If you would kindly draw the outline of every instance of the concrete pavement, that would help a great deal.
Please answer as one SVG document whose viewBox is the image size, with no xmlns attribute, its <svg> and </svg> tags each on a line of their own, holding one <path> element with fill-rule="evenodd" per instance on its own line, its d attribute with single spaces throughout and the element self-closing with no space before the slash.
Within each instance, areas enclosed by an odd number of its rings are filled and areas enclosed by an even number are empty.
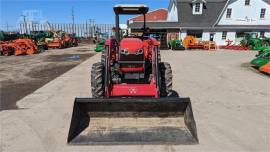
<svg viewBox="0 0 270 152">
<path fill-rule="evenodd" d="M 82 152 L 95 151 L 108 151 L 112 152 L 125 151 L 130 151 L 134 152 L 143 151 L 164 151 L 168 152 L 185 151 L 240 152 L 266 152 L 270 150 L 270 105 L 269 101 L 270 97 L 270 80 L 267 76 L 257 73 L 246 65 L 254 56 L 255 52 L 240 52 L 226 51 L 210 52 L 188 51 L 182 52 L 162 51 L 162 60 L 170 62 L 172 66 L 174 77 L 174 81 L 173 88 L 182 96 L 189 96 L 191 99 L 199 136 L 200 144 L 196 145 L 129 145 L 85 146 L 70 146 L 66 144 L 66 140 L 69 126 L 74 99 L 74 97 L 86 97 L 90 96 L 90 73 L 91 65 L 99 60 L 101 54 L 98 54 L 37 90 L 32 94 L 17 102 L 18 110 L 9 110 L 0 112 L 1 126 L 1 151 L 6 152 L 59 152 L 78 151 Z"/>
</svg>

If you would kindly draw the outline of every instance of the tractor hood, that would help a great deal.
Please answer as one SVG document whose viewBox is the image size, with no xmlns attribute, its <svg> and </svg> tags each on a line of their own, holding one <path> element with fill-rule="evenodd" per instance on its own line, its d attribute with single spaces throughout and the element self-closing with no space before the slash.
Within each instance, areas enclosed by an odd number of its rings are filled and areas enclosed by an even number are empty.
<svg viewBox="0 0 270 152">
<path fill-rule="evenodd" d="M 139 51 L 137 50 L 142 50 L 143 46 L 143 44 L 142 40 L 141 40 L 137 38 L 125 38 L 121 40 L 120 45 L 120 51 L 128 52 L 130 54 L 137 54 L 135 53 Z"/>
</svg>

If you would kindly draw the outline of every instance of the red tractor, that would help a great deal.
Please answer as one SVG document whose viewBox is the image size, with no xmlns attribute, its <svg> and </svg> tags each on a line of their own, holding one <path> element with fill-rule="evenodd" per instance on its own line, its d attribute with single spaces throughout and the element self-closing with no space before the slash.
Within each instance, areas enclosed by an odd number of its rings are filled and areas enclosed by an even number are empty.
<svg viewBox="0 0 270 152">
<path fill-rule="evenodd" d="M 75 100 L 72 118 L 68 138 L 68 143 L 72 143 L 75 137 L 76 137 L 89 126 L 90 117 L 112 116 L 119 117 L 116 113 L 120 114 L 122 118 L 125 114 L 136 113 L 133 117 L 162 117 L 166 117 L 171 114 L 184 117 L 186 126 L 191 134 L 195 139 L 197 141 L 196 125 L 193 116 L 190 100 L 189 98 L 185 98 L 173 97 L 172 82 L 172 70 L 170 64 L 165 62 L 161 62 L 159 44 L 157 40 L 149 37 L 148 29 L 146 26 L 146 14 L 149 8 L 144 5 L 115 5 L 114 10 L 116 17 L 115 36 L 105 41 L 105 50 L 100 62 L 93 64 L 91 72 L 91 88 L 93 98 L 76 98 Z M 119 24 L 119 14 L 142 14 L 144 17 L 144 22 L 142 30 L 142 36 L 129 35 L 121 39 Z"/>
</svg>

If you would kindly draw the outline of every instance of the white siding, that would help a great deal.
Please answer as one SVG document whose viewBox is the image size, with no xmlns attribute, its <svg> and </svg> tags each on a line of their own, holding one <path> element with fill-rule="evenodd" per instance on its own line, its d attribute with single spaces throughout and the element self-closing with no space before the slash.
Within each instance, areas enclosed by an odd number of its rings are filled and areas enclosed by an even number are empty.
<svg viewBox="0 0 270 152">
<path fill-rule="evenodd" d="M 270 37 L 270 32 L 265 32 L 265 37 Z"/>
<path fill-rule="evenodd" d="M 169 12 L 168 11 L 167 21 L 178 21 L 178 13 L 177 8 L 175 4 L 176 3 L 172 3 L 172 6 L 170 10 L 168 10 Z"/>
<path fill-rule="evenodd" d="M 203 32 L 202 36 L 202 40 L 205 41 L 209 41 L 210 39 L 210 32 Z"/>
<path fill-rule="evenodd" d="M 183 40 L 187 35 L 186 31 L 182 31 L 181 33 L 180 31 L 180 39 L 182 39 Z"/>
<path fill-rule="evenodd" d="M 222 32 L 216 32 L 215 36 L 214 37 L 214 41 L 215 41 L 217 45 L 225 45 L 228 43 L 226 41 L 228 40 L 233 41 L 234 44 L 236 33 L 234 32 L 227 32 L 227 36 L 226 39 L 223 40 L 222 37 Z"/>
<path fill-rule="evenodd" d="M 218 24 L 219 25 L 270 25 L 270 5 L 266 3 L 262 0 L 250 0 L 250 5 L 246 6 L 245 5 L 245 0 L 237 0 L 237 1 L 230 3 L 226 9 L 225 10 Z M 226 18 L 227 10 L 227 8 L 231 8 L 232 10 L 231 18 L 229 19 Z M 260 18 L 261 9 L 263 8 L 266 8 L 265 18 L 263 19 Z"/>
</svg>

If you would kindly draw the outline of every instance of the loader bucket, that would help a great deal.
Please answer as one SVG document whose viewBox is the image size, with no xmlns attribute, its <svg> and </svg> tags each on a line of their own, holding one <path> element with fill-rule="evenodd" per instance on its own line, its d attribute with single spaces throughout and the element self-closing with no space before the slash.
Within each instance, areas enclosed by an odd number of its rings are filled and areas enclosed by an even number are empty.
<svg viewBox="0 0 270 152">
<path fill-rule="evenodd" d="M 70 144 L 89 145 L 124 144 L 191 144 L 197 144 L 198 142 L 196 124 L 193 115 L 190 99 L 188 98 L 158 98 L 160 99 L 152 98 L 104 98 L 100 99 L 96 98 L 76 98 L 74 104 L 71 122 L 67 142 Z"/>
</svg>

